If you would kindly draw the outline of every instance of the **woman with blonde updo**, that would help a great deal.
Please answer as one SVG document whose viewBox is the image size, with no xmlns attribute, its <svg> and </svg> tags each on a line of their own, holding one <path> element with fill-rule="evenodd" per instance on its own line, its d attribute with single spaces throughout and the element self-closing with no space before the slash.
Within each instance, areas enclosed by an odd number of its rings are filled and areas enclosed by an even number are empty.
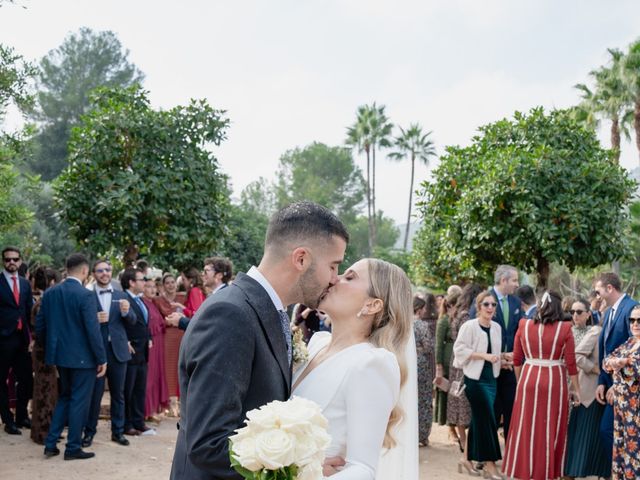
<svg viewBox="0 0 640 480">
<path fill-rule="evenodd" d="M 327 457 L 342 457 L 347 464 L 338 471 L 326 466 L 324 474 L 336 480 L 374 480 L 381 453 L 388 449 L 409 448 L 401 424 L 414 422 L 417 431 L 417 406 L 415 402 L 406 402 L 406 411 L 398 404 L 402 388 L 415 388 L 415 354 L 408 357 L 409 343 L 412 334 L 411 285 L 406 275 L 399 267 L 384 261 L 373 259 L 362 259 L 348 269 L 322 299 L 318 307 L 332 318 L 332 333 L 317 332 L 309 342 L 309 360 L 293 374 L 293 394 L 310 399 L 319 404 L 329 423 L 328 430 L 333 440 L 327 452 Z M 417 453 L 393 456 L 398 479 L 417 480 Z M 408 369 L 407 358 L 412 359 L 412 366 Z M 411 382 L 406 380 L 411 371 Z M 417 437 L 414 443 L 417 452 Z"/>
</svg>

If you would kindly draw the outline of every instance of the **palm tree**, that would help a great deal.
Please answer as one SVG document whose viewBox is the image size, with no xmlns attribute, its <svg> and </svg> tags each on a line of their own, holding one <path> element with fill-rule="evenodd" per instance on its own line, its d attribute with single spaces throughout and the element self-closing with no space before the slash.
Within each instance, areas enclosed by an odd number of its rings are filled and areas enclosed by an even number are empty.
<svg viewBox="0 0 640 480">
<path fill-rule="evenodd" d="M 591 91 L 587 86 L 580 84 L 574 86 L 582 91 L 583 101 L 582 105 L 583 109 L 590 112 L 585 119 L 596 127 L 598 121 L 593 117 L 601 116 L 611 121 L 611 147 L 614 152 L 616 162 L 619 162 L 621 138 L 621 132 L 629 137 L 628 125 L 631 115 L 629 108 L 631 101 L 628 91 L 628 87 L 623 79 L 622 60 L 624 56 L 620 50 L 614 49 L 608 49 L 611 59 L 610 66 L 605 66 L 590 72 L 595 81 L 595 91 Z"/>
<path fill-rule="evenodd" d="M 347 138 L 345 143 L 353 149 L 357 149 L 358 153 L 366 153 L 366 186 L 367 214 L 369 230 L 368 243 L 368 255 L 372 254 L 374 243 L 374 219 L 372 214 L 371 191 L 371 163 L 370 159 L 371 149 L 371 130 L 370 121 L 371 111 L 368 106 L 364 105 L 357 108 L 357 117 L 355 123 L 351 126 L 347 128 Z"/>
<path fill-rule="evenodd" d="M 631 99 L 633 106 L 633 125 L 635 132 L 636 142 L 636 146 L 640 155 L 640 39 L 630 45 L 628 52 L 621 62 L 623 79 L 627 88 L 627 92 Z"/>
<path fill-rule="evenodd" d="M 370 115 L 370 141 L 372 152 L 372 174 L 371 201 L 373 217 L 373 233 L 372 242 L 375 246 L 377 239 L 377 219 L 378 217 L 376 209 L 376 149 L 389 148 L 392 144 L 392 135 L 393 125 L 389 120 L 385 113 L 385 105 L 377 106 L 375 102 L 369 107 Z"/>
<path fill-rule="evenodd" d="M 412 208 L 412 200 L 415 172 L 415 165 L 416 159 L 426 165 L 429 163 L 429 157 L 436 155 L 435 148 L 432 141 L 429 138 L 432 132 L 423 133 L 421 127 L 417 124 L 411 124 L 407 130 L 400 127 L 401 134 L 395 139 L 394 144 L 395 150 L 388 157 L 400 161 L 408 157 L 411 159 L 411 175 L 409 197 L 409 204 L 406 228 L 404 242 L 404 250 L 407 251 Z"/>
</svg>

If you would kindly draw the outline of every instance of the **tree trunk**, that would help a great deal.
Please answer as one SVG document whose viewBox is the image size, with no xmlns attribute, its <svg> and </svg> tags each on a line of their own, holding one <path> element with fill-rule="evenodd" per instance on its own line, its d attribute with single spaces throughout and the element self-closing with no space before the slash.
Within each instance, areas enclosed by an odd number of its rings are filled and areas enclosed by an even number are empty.
<svg viewBox="0 0 640 480">
<path fill-rule="evenodd" d="M 548 288 L 548 284 L 550 272 L 550 266 L 548 260 L 539 256 L 536 269 L 538 277 L 538 282 L 537 286 L 540 291 L 546 291 Z"/>
<path fill-rule="evenodd" d="M 412 199 L 414 179 L 415 167 L 415 155 L 416 154 L 412 153 L 411 160 L 411 176 L 410 187 L 409 204 L 407 221 L 405 233 L 404 246 L 404 251 L 407 252 L 408 242 L 408 238 L 410 229 L 410 225 L 412 206 Z"/>
<path fill-rule="evenodd" d="M 135 244 L 130 244 L 125 250 L 123 256 L 123 264 L 125 269 L 133 267 L 138 259 L 139 255 L 139 247 Z"/>
<path fill-rule="evenodd" d="M 617 274 L 615 275 L 620 275 L 620 263 L 618 260 L 614 260 L 611 265 L 613 273 Z"/>
<path fill-rule="evenodd" d="M 614 159 L 617 164 L 619 164 L 620 154 L 620 143 L 621 141 L 619 123 L 619 119 L 617 115 L 614 115 L 611 120 L 612 121 L 611 130 L 611 147 L 614 153 Z"/>
<path fill-rule="evenodd" d="M 634 116 L 634 128 L 636 135 L 636 146 L 638 150 L 640 156 L 640 98 L 637 98 L 635 103 Z"/>
<path fill-rule="evenodd" d="M 372 242 L 374 246 L 377 244 L 377 221 L 376 198 L 376 148 L 375 143 L 372 147 L 372 187 L 371 191 L 372 197 L 372 205 L 373 221 Z"/>
<path fill-rule="evenodd" d="M 366 149 L 367 163 L 367 183 L 366 187 L 367 203 L 368 232 L 368 247 L 367 256 L 371 256 L 373 248 L 373 224 L 371 202 L 371 173 L 370 175 L 371 165 L 369 148 Z"/>
</svg>

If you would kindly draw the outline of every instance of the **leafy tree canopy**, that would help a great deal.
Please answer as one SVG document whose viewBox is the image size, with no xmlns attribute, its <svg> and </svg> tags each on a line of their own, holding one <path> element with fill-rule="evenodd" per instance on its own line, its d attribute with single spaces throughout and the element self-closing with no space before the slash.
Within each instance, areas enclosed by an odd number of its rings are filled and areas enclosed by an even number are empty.
<svg viewBox="0 0 640 480">
<path fill-rule="evenodd" d="M 139 253 L 161 267 L 199 265 L 204 257 L 217 249 L 224 235 L 225 212 L 229 205 L 226 177 L 219 173 L 217 160 L 205 147 L 210 144 L 220 145 L 229 123 L 224 111 L 215 110 L 202 100 L 165 111 L 151 109 L 146 93 L 138 85 L 124 89 L 99 89 L 92 97 L 92 109 L 82 120 L 81 126 L 73 130 L 70 146 L 70 165 L 56 181 L 56 195 L 62 218 L 69 224 L 71 233 L 80 244 L 96 254 L 126 253 L 124 260 L 126 264 Z"/>
<path fill-rule="evenodd" d="M 302 149 L 298 148 L 286 152 L 281 158 L 275 188 L 275 196 L 278 208 L 297 201 L 310 200 L 323 205 L 335 213 L 347 223 L 354 218 L 364 199 L 364 183 L 360 169 L 355 164 L 349 150 L 343 147 L 331 147 L 324 144 L 315 142 Z"/>
<path fill-rule="evenodd" d="M 537 271 L 539 286 L 546 286 L 550 261 L 564 264 L 569 268 L 598 266 L 620 257 L 628 250 L 624 234 L 627 222 L 625 208 L 636 186 L 622 168 L 612 162 L 612 152 L 602 149 L 594 133 L 581 127 L 564 111 L 544 112 L 542 108 L 534 108 L 527 114 L 516 113 L 511 121 L 506 119 L 482 127 L 469 148 L 450 147 L 433 173 L 433 180 L 423 182 L 419 207 L 424 224 L 414 243 L 413 272 L 416 282 L 432 285 L 444 285 L 471 279 L 489 280 L 497 264 L 510 263 L 526 271 Z"/>
<path fill-rule="evenodd" d="M 40 62 L 40 69 L 37 79 L 38 86 L 37 107 L 31 116 L 42 125 L 38 141 L 40 148 L 30 167 L 46 180 L 54 179 L 65 166 L 68 152 L 68 143 L 72 127 L 78 124 L 81 116 L 87 112 L 90 106 L 90 94 L 96 87 L 126 87 L 142 81 L 145 76 L 128 59 L 129 50 L 124 50 L 115 33 L 108 31 L 97 32 L 85 27 L 74 33 L 69 34 L 61 45 L 47 54 Z"/>
</svg>

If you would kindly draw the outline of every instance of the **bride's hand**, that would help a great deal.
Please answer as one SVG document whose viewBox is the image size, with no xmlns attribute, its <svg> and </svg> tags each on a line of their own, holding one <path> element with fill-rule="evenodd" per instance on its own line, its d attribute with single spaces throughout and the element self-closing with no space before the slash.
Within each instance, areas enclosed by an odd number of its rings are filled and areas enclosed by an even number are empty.
<svg viewBox="0 0 640 480">
<path fill-rule="evenodd" d="M 323 466 L 323 476 L 330 476 L 338 472 L 337 467 L 341 467 L 345 465 L 345 460 L 340 457 L 331 457 L 325 459 Z"/>
</svg>

